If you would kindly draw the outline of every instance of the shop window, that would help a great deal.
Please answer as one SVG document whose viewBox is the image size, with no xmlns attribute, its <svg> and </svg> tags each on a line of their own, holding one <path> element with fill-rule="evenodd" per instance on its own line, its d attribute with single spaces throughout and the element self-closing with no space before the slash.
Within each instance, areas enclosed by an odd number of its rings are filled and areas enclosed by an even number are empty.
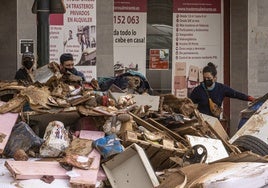
<svg viewBox="0 0 268 188">
<path fill-rule="evenodd" d="M 147 13 L 147 30 L 146 53 L 146 76 L 151 85 L 155 92 L 155 94 L 164 93 L 169 93 L 171 92 L 172 60 L 172 34 L 173 26 L 172 28 L 173 16 L 173 0 L 148 0 L 147 3 L 148 10 Z M 150 69 L 150 50 L 158 48 L 159 50 L 163 49 L 169 53 L 168 60 L 168 69 Z"/>
</svg>

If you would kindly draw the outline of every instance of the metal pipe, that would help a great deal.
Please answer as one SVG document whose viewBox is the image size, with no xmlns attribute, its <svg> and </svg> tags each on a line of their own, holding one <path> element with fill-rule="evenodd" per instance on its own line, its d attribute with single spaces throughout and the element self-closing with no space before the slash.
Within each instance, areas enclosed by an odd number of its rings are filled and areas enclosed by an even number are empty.
<svg viewBox="0 0 268 188">
<path fill-rule="evenodd" d="M 41 67 L 49 63 L 49 24 L 50 4 L 50 0 L 37 0 L 37 67 Z"/>
</svg>

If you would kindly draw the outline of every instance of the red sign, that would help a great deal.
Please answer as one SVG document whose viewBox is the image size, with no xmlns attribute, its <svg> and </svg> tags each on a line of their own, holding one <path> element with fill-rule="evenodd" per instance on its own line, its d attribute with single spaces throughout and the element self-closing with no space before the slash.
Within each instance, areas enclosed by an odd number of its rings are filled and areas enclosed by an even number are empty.
<svg viewBox="0 0 268 188">
<path fill-rule="evenodd" d="M 149 68 L 152 69 L 169 69 L 169 53 L 168 49 L 150 49 L 150 61 L 149 65 L 150 64 Z"/>
</svg>

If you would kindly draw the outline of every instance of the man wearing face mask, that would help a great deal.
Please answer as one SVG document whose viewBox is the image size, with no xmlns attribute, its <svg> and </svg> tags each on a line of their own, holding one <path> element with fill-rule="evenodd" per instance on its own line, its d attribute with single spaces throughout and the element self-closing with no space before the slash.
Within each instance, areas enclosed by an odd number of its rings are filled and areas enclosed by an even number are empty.
<svg viewBox="0 0 268 188">
<path fill-rule="evenodd" d="M 25 52 L 22 56 L 22 67 L 16 72 L 15 77 L 16 80 L 29 83 L 33 83 L 34 82 L 33 77 L 33 65 L 34 67 L 35 59 L 33 53 L 29 52 Z"/>
<path fill-rule="evenodd" d="M 256 100 L 253 97 L 237 91 L 229 87 L 228 86 L 218 82 L 216 82 L 217 77 L 216 79 L 217 72 L 216 67 L 213 63 L 209 62 L 203 69 L 203 82 L 193 90 L 190 96 L 190 99 L 194 102 L 192 103 L 198 104 L 198 108 L 199 112 L 212 116 L 216 116 L 214 115 L 213 115 L 209 106 L 209 98 L 220 108 L 225 97 L 234 98 L 246 101 L 252 101 Z"/>
<path fill-rule="evenodd" d="M 74 62 L 73 55 L 69 53 L 65 53 L 60 56 L 60 64 L 61 72 L 62 74 L 66 74 L 70 73 L 75 75 L 81 77 L 81 81 L 85 81 L 85 75 L 81 72 L 74 68 Z"/>
</svg>

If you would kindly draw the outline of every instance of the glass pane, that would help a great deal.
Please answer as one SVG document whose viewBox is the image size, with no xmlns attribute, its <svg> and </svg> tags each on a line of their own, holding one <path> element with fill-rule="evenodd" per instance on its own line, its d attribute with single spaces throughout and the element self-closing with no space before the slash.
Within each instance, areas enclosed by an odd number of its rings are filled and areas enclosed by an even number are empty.
<svg viewBox="0 0 268 188">
<path fill-rule="evenodd" d="M 171 70 L 172 66 L 171 61 L 172 63 L 172 32 L 173 26 L 172 28 L 173 6 L 173 0 L 148 0 L 147 23 L 147 41 L 146 45 L 147 50 L 146 55 L 146 76 L 151 86 L 154 90 L 154 94 L 167 93 L 171 92 L 171 76 L 172 71 Z M 150 49 L 168 49 L 169 55 L 169 65 L 167 70 L 155 70 L 149 69 L 149 63 L 150 57 L 149 55 Z"/>
</svg>

